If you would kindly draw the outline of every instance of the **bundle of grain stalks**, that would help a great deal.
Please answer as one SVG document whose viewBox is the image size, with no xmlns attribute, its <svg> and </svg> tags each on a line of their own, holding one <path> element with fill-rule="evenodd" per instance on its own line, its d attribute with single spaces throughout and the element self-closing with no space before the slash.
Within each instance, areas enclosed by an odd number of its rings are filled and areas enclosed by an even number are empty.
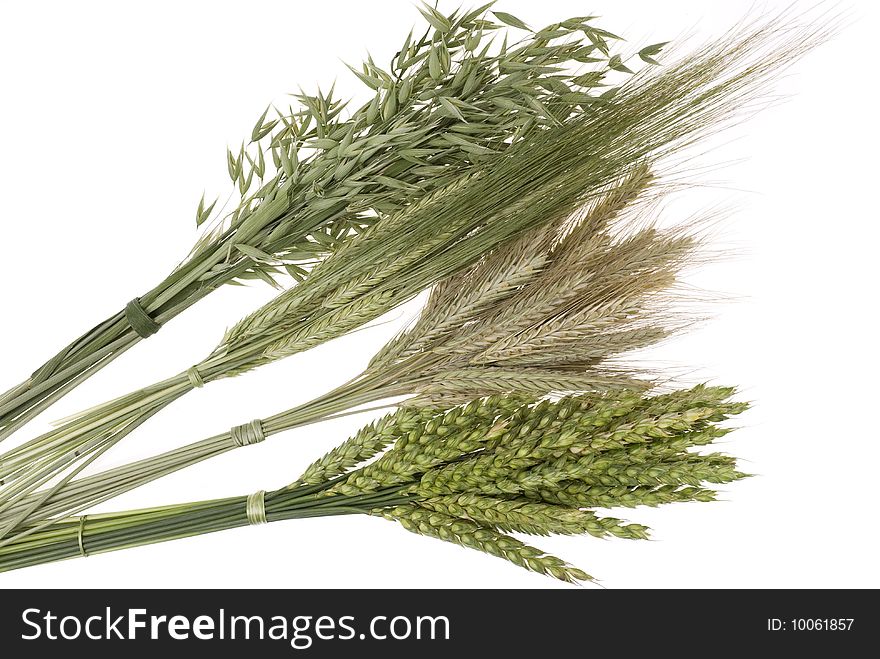
<svg viewBox="0 0 880 659">
<path fill-rule="evenodd" d="M 689 448 L 707 445 L 728 431 L 717 424 L 743 410 L 744 405 L 728 401 L 732 389 L 700 387 L 649 398 L 625 389 L 568 397 L 553 402 L 518 396 L 492 396 L 446 410 L 405 408 L 365 428 L 309 467 L 297 481 L 282 489 L 248 496 L 59 520 L 25 538 L 0 548 L 0 571 L 267 522 L 310 517 L 364 513 L 399 522 L 406 530 L 483 551 L 527 569 L 567 581 L 592 580 L 587 573 L 512 537 L 510 532 L 538 535 L 564 534 L 637 539 L 647 538 L 647 528 L 597 514 L 599 508 L 713 500 L 714 493 L 706 483 L 726 483 L 743 477 L 728 455 L 695 453 Z"/>
<path fill-rule="evenodd" d="M 585 19 L 570 19 L 546 31 L 533 32 L 502 47 L 492 44 L 503 25 L 492 21 L 487 7 L 446 17 L 429 8 L 422 10 L 431 27 L 420 35 L 410 34 L 385 70 L 370 59 L 353 72 L 374 96 L 352 113 L 332 92 L 296 93 L 297 107 L 268 107 L 255 124 L 247 144 L 227 153 L 227 166 L 239 203 L 221 217 L 215 202 L 199 201 L 195 222 L 206 229 L 186 258 L 166 279 L 69 344 L 22 382 L 0 396 L 0 440 L 7 437 L 107 364 L 224 284 L 259 279 L 277 287 L 276 276 L 284 272 L 301 282 L 314 265 L 377 221 L 400 212 L 423 196 L 441 189 L 461 175 L 485 169 L 487 160 L 538 131 L 556 126 L 586 111 L 611 90 L 601 85 L 606 74 L 621 61 L 594 55 L 608 52 L 614 36 Z"/>
<path fill-rule="evenodd" d="M 333 93 L 297 96 L 302 107 L 263 112 L 247 146 L 228 153 L 229 172 L 242 200 L 230 214 L 213 219 L 214 203 L 199 202 L 196 223 L 209 226 L 186 260 L 166 280 L 60 352 L 23 383 L 0 396 L 0 440 L 8 437 L 78 384 L 219 286 L 255 277 L 277 286 L 283 269 L 297 282 L 223 333 L 216 346 L 181 373 L 67 418 L 47 433 L 19 442 L 0 455 L 0 570 L 268 521 L 361 512 L 396 520 L 409 530 L 476 548 L 564 580 L 588 580 L 588 575 L 507 535 L 510 531 L 645 538 L 645 528 L 598 515 L 597 508 L 711 500 L 706 484 L 740 479 L 731 457 L 693 452 L 729 431 L 717 424 L 743 409 L 723 387 L 652 393 L 657 374 L 624 357 L 657 342 L 689 324 L 676 284 L 685 267 L 704 257 L 694 222 L 659 228 L 657 204 L 672 187 L 665 175 L 671 157 L 735 120 L 766 93 L 767 83 L 827 34 L 825 27 L 793 27 L 785 17 L 738 26 L 724 37 L 658 65 L 662 44 L 647 46 L 627 61 L 611 51 L 620 38 L 595 26 L 593 17 L 575 17 L 533 32 L 520 19 L 487 7 L 445 15 L 425 5 L 426 32 L 407 37 L 386 71 L 369 59 L 354 74 L 374 92 L 370 101 L 349 115 Z M 88 475 L 98 458 L 189 391 L 297 354 L 360 328 L 426 291 L 431 291 L 418 319 L 378 351 L 361 375 L 299 406 L 143 460 Z M 120 513 L 76 517 L 96 505 L 182 469 L 294 428 L 362 410 L 367 405 L 399 408 L 318 460 L 294 485 L 266 494 Z M 493 39 L 506 25 L 526 37 Z"/>
</svg>

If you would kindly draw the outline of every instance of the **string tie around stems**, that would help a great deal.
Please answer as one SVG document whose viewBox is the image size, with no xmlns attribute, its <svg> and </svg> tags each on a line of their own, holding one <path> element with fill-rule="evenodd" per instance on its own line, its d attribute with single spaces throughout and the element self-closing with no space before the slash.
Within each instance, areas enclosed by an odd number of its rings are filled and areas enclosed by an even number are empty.
<svg viewBox="0 0 880 659">
<path fill-rule="evenodd" d="M 157 332 L 161 328 L 160 324 L 150 317 L 140 304 L 139 298 L 135 298 L 126 305 L 124 313 L 127 322 L 138 335 L 142 338 L 148 338 Z"/>
<path fill-rule="evenodd" d="M 186 371 L 186 375 L 193 388 L 198 388 L 203 387 L 205 383 L 203 379 L 201 374 L 196 366 L 192 366 Z"/>
<path fill-rule="evenodd" d="M 88 557 L 88 553 L 85 548 L 84 541 L 84 531 L 87 515 L 82 515 L 79 519 L 78 533 L 77 536 L 78 546 L 80 551 L 80 555 L 84 558 Z"/>
<path fill-rule="evenodd" d="M 265 438 L 263 427 L 260 419 L 256 419 L 248 423 L 233 427 L 230 431 L 231 438 L 236 446 L 241 447 L 262 442 Z"/>
<path fill-rule="evenodd" d="M 264 524 L 268 522 L 265 505 L 265 491 L 261 490 L 248 496 L 246 503 L 246 513 L 249 524 L 254 525 Z"/>
</svg>

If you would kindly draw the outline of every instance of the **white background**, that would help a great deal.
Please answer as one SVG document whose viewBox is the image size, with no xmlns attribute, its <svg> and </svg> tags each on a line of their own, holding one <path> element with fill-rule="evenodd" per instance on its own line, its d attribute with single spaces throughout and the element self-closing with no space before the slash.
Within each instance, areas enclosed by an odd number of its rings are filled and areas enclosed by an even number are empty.
<svg viewBox="0 0 880 659">
<path fill-rule="evenodd" d="M 877 475 L 880 462 L 877 412 L 877 180 L 876 57 L 870 53 L 879 26 L 876 2 L 843 5 L 847 25 L 838 37 L 801 61 L 774 89 L 786 101 L 728 133 L 708 162 L 729 164 L 714 180 L 724 184 L 685 195 L 672 214 L 721 203 L 736 210 L 719 231 L 718 246 L 735 247 L 739 256 L 696 273 L 690 282 L 736 298 L 715 307 L 712 321 L 651 354 L 688 378 L 735 384 L 756 404 L 724 446 L 758 477 L 725 488 L 725 502 L 628 511 L 624 515 L 653 526 L 655 542 L 601 541 L 589 538 L 541 538 L 537 543 L 598 576 L 606 587 L 878 587 Z M 267 104 L 298 88 L 336 82 L 342 94 L 363 93 L 341 62 L 358 62 L 368 49 L 384 63 L 419 17 L 411 2 L 295 1 L 252 2 L 0 2 L 0 173 L 2 276 L 0 287 L 0 390 L 17 383 L 51 352 L 161 279 L 193 244 L 195 207 L 201 192 L 226 192 L 225 146 L 238 144 Z M 235 531 L 0 575 L 0 587 L 97 586 L 120 587 L 556 587 L 557 583 L 484 555 L 407 533 L 394 524 L 366 517 L 297 521 Z M 391 322 L 237 379 L 221 381 L 189 395 L 109 454 L 102 466 L 120 464 L 295 405 L 352 376 L 416 309 L 412 306 Z M 21 433 L 29 438 L 59 417 L 181 370 L 208 353 L 226 326 L 273 295 L 267 286 L 221 289 L 95 377 Z M 196 467 L 104 505 L 105 510 L 237 494 L 284 485 L 312 460 L 366 421 L 361 416 L 289 433 Z M 718 35 L 753 7 L 751 2 L 704 3 L 697 0 L 535 2 L 504 0 L 497 6 L 537 26 L 589 11 L 604 17 L 598 24 L 641 45 L 692 34 L 698 41 Z M 786 2 L 758 4 L 756 13 L 782 8 Z"/>
</svg>

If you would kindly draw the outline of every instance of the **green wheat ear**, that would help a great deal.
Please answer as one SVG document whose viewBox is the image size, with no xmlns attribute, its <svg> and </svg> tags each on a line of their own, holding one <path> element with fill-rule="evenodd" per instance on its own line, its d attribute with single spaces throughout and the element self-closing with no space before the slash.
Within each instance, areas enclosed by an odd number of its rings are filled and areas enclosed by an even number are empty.
<svg viewBox="0 0 880 659">
<path fill-rule="evenodd" d="M 516 399 L 493 396 L 447 410 L 420 410 L 421 418 L 416 422 L 414 410 L 402 410 L 363 430 L 370 437 L 380 428 L 396 441 L 376 460 L 329 481 L 324 496 L 358 499 L 392 491 L 405 495 L 409 503 L 372 509 L 371 513 L 400 523 L 410 531 L 486 552 L 529 569 L 565 580 L 576 580 L 581 573 L 562 561 L 509 537 L 509 532 L 536 535 L 587 535 L 625 539 L 647 539 L 648 528 L 598 513 L 596 509 L 715 499 L 713 492 L 702 487 L 708 483 L 727 483 L 746 476 L 735 469 L 735 459 L 716 453 L 695 453 L 692 448 L 710 444 L 729 430 L 716 425 L 745 410 L 747 405 L 731 401 L 733 388 L 701 386 L 653 396 L 627 390 L 567 397 L 556 401 Z"/>
<path fill-rule="evenodd" d="M 508 561 L 525 569 L 572 583 L 580 581 L 593 581 L 592 577 L 578 568 L 571 566 L 560 559 L 495 530 L 466 520 L 412 506 L 399 506 L 380 513 L 383 517 L 400 523 L 406 530 L 422 535 L 439 539 L 490 554 Z"/>
</svg>

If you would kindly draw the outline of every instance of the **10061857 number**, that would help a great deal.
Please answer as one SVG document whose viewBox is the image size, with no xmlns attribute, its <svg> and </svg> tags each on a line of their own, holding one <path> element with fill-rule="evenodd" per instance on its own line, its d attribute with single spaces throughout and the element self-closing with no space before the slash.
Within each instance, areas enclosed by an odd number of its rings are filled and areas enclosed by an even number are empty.
<svg viewBox="0 0 880 659">
<path fill-rule="evenodd" d="M 789 621 L 792 631 L 849 631 L 852 627 L 854 620 L 853 618 L 793 618 Z"/>
</svg>

